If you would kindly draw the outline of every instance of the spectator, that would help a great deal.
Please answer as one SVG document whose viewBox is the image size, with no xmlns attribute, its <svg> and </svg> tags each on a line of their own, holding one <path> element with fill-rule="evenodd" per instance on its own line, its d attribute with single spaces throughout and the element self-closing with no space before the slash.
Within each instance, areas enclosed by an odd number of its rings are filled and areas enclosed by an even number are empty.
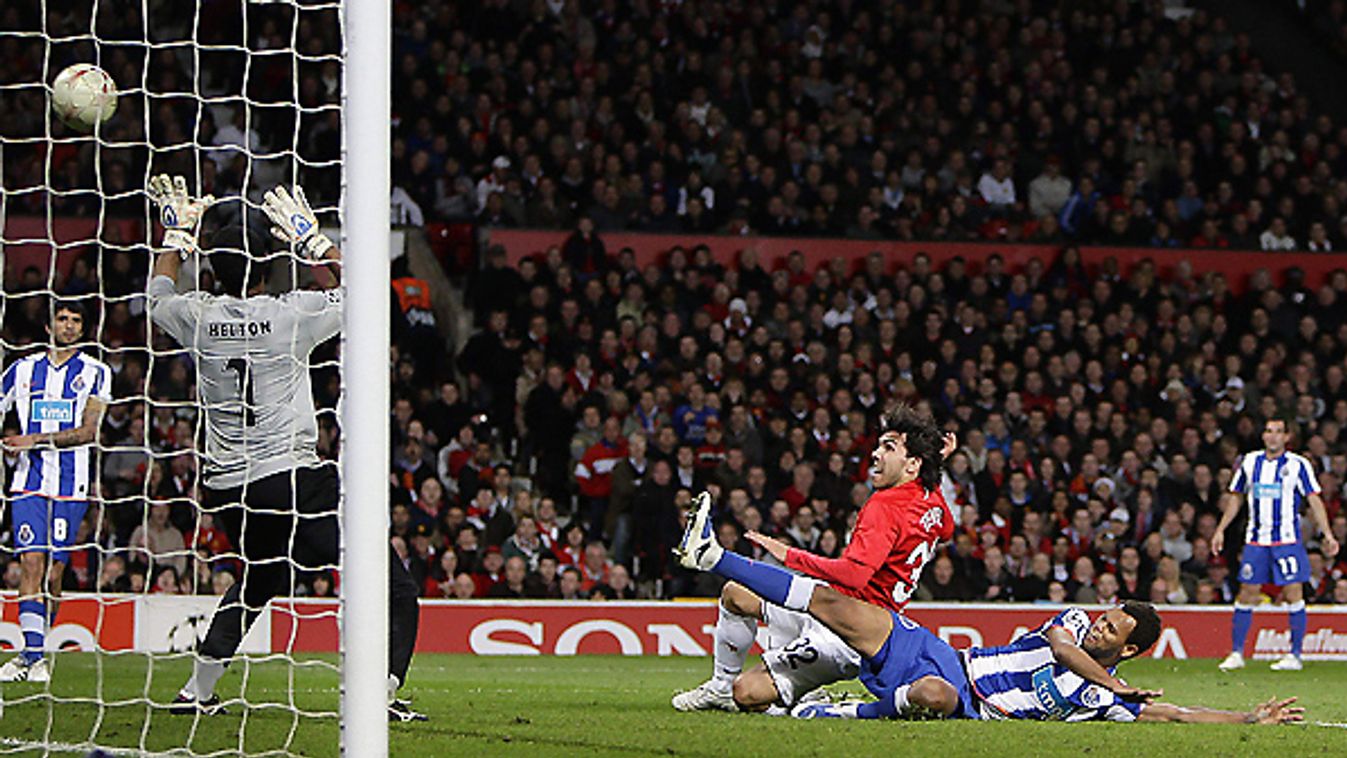
<svg viewBox="0 0 1347 758">
<path fill-rule="evenodd" d="M 1016 194 L 1014 185 L 1010 175 L 1010 167 L 1008 161 L 999 158 L 992 165 L 990 170 L 982 175 L 978 183 L 978 191 L 981 197 L 993 212 L 1006 213 L 1016 204 Z"/>
<path fill-rule="evenodd" d="M 1265 251 L 1287 251 L 1297 249 L 1296 241 L 1288 234 L 1284 220 L 1279 217 L 1274 217 L 1269 226 L 1259 237 L 1260 248 Z"/>
<path fill-rule="evenodd" d="M 513 555 L 505 560 L 503 575 L 500 580 L 491 586 L 485 595 L 490 598 L 507 599 L 522 599 L 525 595 L 525 582 L 528 572 L 528 566 L 525 558 L 519 555 Z"/>
<path fill-rule="evenodd" d="M 1072 188 L 1071 181 L 1060 174 L 1060 160 L 1055 156 L 1050 156 L 1044 165 L 1043 171 L 1029 183 L 1028 203 L 1030 212 L 1035 218 L 1056 217 L 1060 214 L 1071 196 Z"/>
<path fill-rule="evenodd" d="M 140 562 L 150 567 L 149 573 L 157 578 L 161 567 L 171 567 L 174 571 L 171 584 L 176 587 L 178 575 L 187 567 L 187 551 L 182 533 L 169 522 L 169 505 L 155 502 L 149 509 L 147 521 L 135 530 L 130 537 L 129 544 Z"/>
<path fill-rule="evenodd" d="M 924 601 L 939 600 L 953 600 L 958 601 L 970 599 L 967 588 L 962 579 L 956 576 L 953 563 L 947 555 L 940 555 L 935 559 L 930 572 L 924 572 L 919 582 L 917 599 Z"/>
</svg>

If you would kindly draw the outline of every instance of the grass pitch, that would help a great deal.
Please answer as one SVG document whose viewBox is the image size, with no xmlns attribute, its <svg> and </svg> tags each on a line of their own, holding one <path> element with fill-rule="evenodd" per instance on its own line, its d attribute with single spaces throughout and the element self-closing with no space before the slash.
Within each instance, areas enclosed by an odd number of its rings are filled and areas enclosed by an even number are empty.
<svg viewBox="0 0 1347 758">
<path fill-rule="evenodd" d="M 978 722 L 805 722 L 723 713 L 678 714 L 669 705 L 669 696 L 706 678 L 710 659 L 593 657 L 489 657 L 422 655 L 415 659 L 408 688 L 417 708 L 432 717 L 429 723 L 391 726 L 391 756 L 498 755 L 557 756 L 619 755 L 752 756 L 988 755 L 998 756 L 1081 755 L 1341 755 L 1347 748 L 1347 729 L 1309 726 L 1279 727 Z M 5 709 L 0 721 L 0 755 L 83 754 L 93 742 L 135 753 L 189 750 L 199 754 L 267 753 L 325 756 L 338 754 L 338 723 L 334 717 L 298 717 L 285 705 L 291 702 L 310 713 L 337 710 L 338 677 L 320 663 L 332 657 L 305 657 L 306 666 L 295 668 L 280 660 L 253 660 L 228 672 L 218 691 L 227 699 L 245 693 L 253 708 L 232 707 L 230 715 L 199 719 L 169 716 L 164 707 L 189 673 L 189 660 L 149 661 L 144 656 L 103 656 L 100 693 L 97 657 L 87 654 L 58 654 L 51 690 L 32 684 L 5 685 Z M 1276 674 L 1257 661 L 1242 673 L 1223 676 L 1212 661 L 1147 660 L 1125 663 L 1123 673 L 1133 684 L 1163 688 L 1171 702 L 1242 710 L 1273 695 L 1299 695 L 1311 721 L 1347 722 L 1347 664 L 1312 662 L 1304 672 Z M 855 682 L 834 689 L 861 693 Z M 44 740 L 54 748 L 33 747 Z"/>
</svg>

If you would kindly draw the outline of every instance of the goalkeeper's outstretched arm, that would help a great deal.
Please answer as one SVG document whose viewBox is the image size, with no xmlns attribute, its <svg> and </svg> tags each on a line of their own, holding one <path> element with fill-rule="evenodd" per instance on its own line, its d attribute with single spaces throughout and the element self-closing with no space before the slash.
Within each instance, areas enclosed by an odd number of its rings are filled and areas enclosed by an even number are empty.
<svg viewBox="0 0 1347 758">
<path fill-rule="evenodd" d="M 309 203 L 301 186 L 295 184 L 292 191 L 287 191 L 284 186 L 278 186 L 264 194 L 262 208 L 272 222 L 271 233 L 279 240 L 287 244 L 298 257 L 315 263 L 315 277 L 320 287 L 328 289 L 339 285 L 340 250 L 320 229 L 316 216 Z"/>
<path fill-rule="evenodd" d="M 155 261 L 153 276 L 167 276 L 176 281 L 182 261 L 193 253 L 199 252 L 197 237 L 201 216 L 216 201 L 210 194 L 196 199 L 188 193 L 185 177 L 160 174 L 151 178 L 145 192 L 158 208 L 160 221 L 164 228 L 163 249 Z"/>
</svg>

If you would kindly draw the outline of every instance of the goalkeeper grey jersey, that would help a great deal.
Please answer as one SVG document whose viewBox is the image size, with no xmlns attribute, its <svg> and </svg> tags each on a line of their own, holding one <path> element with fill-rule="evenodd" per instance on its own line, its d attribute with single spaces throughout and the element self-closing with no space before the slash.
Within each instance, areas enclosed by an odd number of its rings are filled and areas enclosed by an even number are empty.
<svg viewBox="0 0 1347 758">
<path fill-rule="evenodd" d="M 341 289 L 290 292 L 280 296 L 260 295 L 244 299 L 193 292 L 179 294 L 171 278 L 159 275 L 148 286 L 151 320 L 193 353 L 197 368 L 199 401 L 205 417 L 206 439 L 202 476 L 204 485 L 216 489 L 235 487 L 285 470 L 317 464 L 317 425 L 311 390 L 309 356 L 314 347 L 340 332 L 342 299 Z"/>
</svg>

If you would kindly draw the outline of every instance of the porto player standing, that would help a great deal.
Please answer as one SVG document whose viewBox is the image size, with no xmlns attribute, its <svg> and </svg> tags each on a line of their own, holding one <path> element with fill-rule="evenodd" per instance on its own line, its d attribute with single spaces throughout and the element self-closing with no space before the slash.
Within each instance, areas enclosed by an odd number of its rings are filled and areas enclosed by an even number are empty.
<svg viewBox="0 0 1347 758">
<path fill-rule="evenodd" d="M 823 559 L 756 532 L 746 535 L 789 568 L 828 582 L 843 594 L 899 612 L 914 591 L 924 565 L 934 557 L 938 543 L 951 538 L 956 522 L 940 489 L 942 458 L 956 446 L 953 437 L 943 438 L 932 420 L 901 404 L 884 415 L 882 432 L 872 456 L 871 483 L 875 492 L 860 511 L 850 543 L 838 559 Z M 714 674 L 709 681 L 672 699 L 678 710 L 761 710 L 777 704 L 788 709 L 816 687 L 857 676 L 861 657 L 830 630 L 807 615 L 764 600 L 738 583 L 728 582 L 722 591 L 714 637 Z M 767 623 L 769 639 L 762 665 L 743 673 L 743 664 L 756 637 L 758 619 Z"/>
<path fill-rule="evenodd" d="M 1289 422 L 1280 416 L 1267 419 L 1262 435 L 1266 449 L 1246 454 L 1235 471 L 1223 503 L 1223 514 L 1211 544 L 1213 554 L 1222 552 L 1225 531 L 1238 513 L 1243 499 L 1248 498 L 1250 509 L 1239 576 L 1241 587 L 1236 601 L 1232 629 L 1232 651 L 1219 666 L 1224 672 L 1245 667 L 1244 648 L 1252 621 L 1252 608 L 1257 604 L 1262 585 L 1269 582 L 1282 586 L 1282 599 L 1288 605 L 1292 650 L 1271 666 L 1274 671 L 1302 670 L 1301 652 L 1307 624 L 1302 584 L 1309 579 L 1309 559 L 1300 534 L 1300 509 L 1306 500 L 1323 537 L 1323 551 L 1328 558 L 1336 554 L 1339 546 L 1331 531 L 1319 485 L 1308 459 L 1285 449 L 1292 435 Z"/>
<path fill-rule="evenodd" d="M 85 311 L 79 303 L 66 301 L 53 304 L 49 330 L 53 347 L 15 361 L 3 372 L 0 418 L 15 406 L 23 433 L 3 439 L 4 450 L 19 453 L 11 487 L 14 548 L 20 559 L 19 620 L 25 648 L 0 668 L 0 682 L 49 682 L 51 672 L 44 654 L 46 632 L 59 601 L 63 571 L 90 498 L 95 497 L 91 464 L 95 438 L 106 406 L 111 398 L 112 372 L 106 364 L 80 351 L 77 344 L 85 332 Z M 50 599 L 44 600 L 44 583 Z"/>
</svg>

